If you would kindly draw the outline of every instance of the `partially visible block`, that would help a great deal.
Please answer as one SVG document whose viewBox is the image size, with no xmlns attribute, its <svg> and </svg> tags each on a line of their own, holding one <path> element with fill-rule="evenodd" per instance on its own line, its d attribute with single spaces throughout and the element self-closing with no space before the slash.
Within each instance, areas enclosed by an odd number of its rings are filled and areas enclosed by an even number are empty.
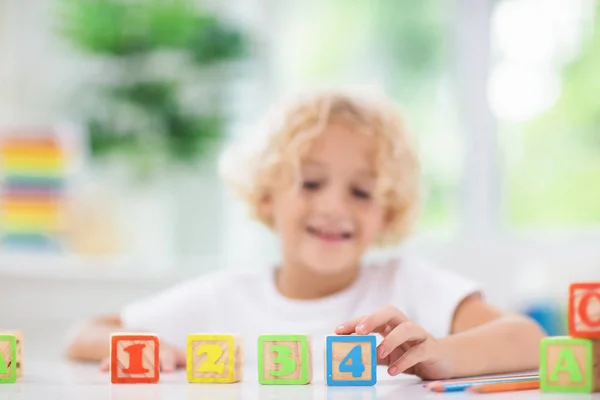
<svg viewBox="0 0 600 400">
<path fill-rule="evenodd" d="M 600 341 L 591 339 L 566 337 L 550 337 L 542 339 L 540 351 L 540 387 L 543 392 L 588 393 L 600 391 Z"/>
<path fill-rule="evenodd" d="M 243 366 L 243 344 L 241 335 L 217 334 L 189 334 L 187 337 L 187 361 L 186 365 L 188 382 L 193 383 L 231 383 L 240 381 L 242 378 Z"/>
<path fill-rule="evenodd" d="M 17 375 L 16 366 L 16 339 L 15 335 L 2 334 L 0 337 L 0 383 L 12 383 L 16 382 Z"/>
<path fill-rule="evenodd" d="M 276 385 L 281 384 L 291 384 L 302 385 L 310 383 L 312 379 L 312 360 L 310 346 L 310 341 L 308 335 L 260 335 L 258 338 L 258 373 L 259 383 Z"/>
<path fill-rule="evenodd" d="M 377 381 L 376 337 L 373 335 L 352 335 L 348 336 L 336 335 L 326 337 L 326 383 L 330 386 L 373 386 Z"/>
<path fill-rule="evenodd" d="M 115 334 L 111 335 L 111 367 L 111 383 L 154 383 L 159 381 L 160 373 L 159 348 L 159 340 L 157 335 L 144 333 L 136 334 Z"/>
<path fill-rule="evenodd" d="M 570 285 L 569 292 L 569 335 L 575 337 L 596 338 L 600 339 L 600 282 L 588 282 L 586 283 L 574 283 Z"/>
<path fill-rule="evenodd" d="M 5 334 L 10 335 L 14 335 L 16 339 L 16 362 L 17 378 L 20 378 L 22 375 L 22 366 L 23 362 L 22 351 L 22 333 L 19 331 L 5 330 L 0 331 L 0 335 Z"/>
</svg>

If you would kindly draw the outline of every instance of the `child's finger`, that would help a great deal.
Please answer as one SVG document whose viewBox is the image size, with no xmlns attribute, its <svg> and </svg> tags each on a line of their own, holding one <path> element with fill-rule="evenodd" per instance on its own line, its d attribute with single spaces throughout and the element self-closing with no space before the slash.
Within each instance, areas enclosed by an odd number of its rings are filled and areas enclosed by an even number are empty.
<svg viewBox="0 0 600 400">
<path fill-rule="evenodd" d="M 355 332 L 359 334 L 368 334 L 375 331 L 379 328 L 384 326 L 389 323 L 396 325 L 408 320 L 407 316 L 393 306 L 385 306 L 362 320 L 355 328 Z"/>
<path fill-rule="evenodd" d="M 172 351 L 166 351 L 162 353 L 161 354 L 161 367 L 162 371 L 167 373 L 172 372 L 174 371 L 176 367 L 176 363 L 175 356 Z"/>
<path fill-rule="evenodd" d="M 363 321 L 366 316 L 362 316 L 354 319 L 350 321 L 348 321 L 336 327 L 335 332 L 337 334 L 351 334 L 355 332 L 355 329 L 358 324 L 362 321 Z"/>
<path fill-rule="evenodd" d="M 180 367 L 185 367 L 186 365 L 187 360 L 187 356 L 185 352 L 180 350 L 181 349 L 177 349 L 176 351 L 175 349 L 175 368 Z"/>
<path fill-rule="evenodd" d="M 410 340 L 419 343 L 427 339 L 427 333 L 419 326 L 410 321 L 406 321 L 400 324 L 387 335 L 378 347 L 378 355 L 383 358 L 387 356 L 395 349 Z"/>
<path fill-rule="evenodd" d="M 345 335 L 352 334 L 356 332 L 356 327 L 367 317 L 363 316 L 350 321 L 345 323 L 335 328 L 335 333 L 341 335 Z M 382 336 L 386 336 L 391 330 L 387 325 L 383 325 L 372 330 L 372 333 L 378 333 L 382 335 Z"/>
<path fill-rule="evenodd" d="M 425 360 L 427 350 L 424 342 L 411 348 L 405 353 L 395 362 L 388 368 L 388 373 L 393 376 L 403 372 L 413 367 L 417 364 Z"/>
<path fill-rule="evenodd" d="M 99 367 L 101 372 L 108 372 L 110 368 L 110 358 L 108 357 L 106 358 L 104 358 L 100 363 Z"/>
</svg>

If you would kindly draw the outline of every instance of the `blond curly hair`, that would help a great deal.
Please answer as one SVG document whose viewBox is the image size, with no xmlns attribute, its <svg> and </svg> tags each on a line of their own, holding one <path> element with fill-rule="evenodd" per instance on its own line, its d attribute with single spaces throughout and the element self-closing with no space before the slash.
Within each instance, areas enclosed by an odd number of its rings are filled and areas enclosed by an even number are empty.
<svg viewBox="0 0 600 400">
<path fill-rule="evenodd" d="M 248 140 L 236 141 L 225 150 L 220 161 L 220 172 L 224 181 L 240 199 L 250 206 L 254 217 L 272 229 L 274 223 L 259 212 L 259 205 L 272 191 L 282 171 L 291 170 L 298 171 L 304 153 L 329 123 L 341 122 L 355 130 L 371 135 L 377 144 L 375 156 L 378 192 L 382 196 L 387 212 L 387 223 L 378 241 L 378 245 L 393 245 L 405 239 L 412 229 L 420 204 L 420 194 L 419 180 L 420 168 L 416 152 L 405 127 L 401 113 L 386 96 L 375 96 L 371 93 L 328 90 L 321 90 L 294 97 L 276 104 L 261 122 L 257 133 L 248 136 Z"/>
</svg>

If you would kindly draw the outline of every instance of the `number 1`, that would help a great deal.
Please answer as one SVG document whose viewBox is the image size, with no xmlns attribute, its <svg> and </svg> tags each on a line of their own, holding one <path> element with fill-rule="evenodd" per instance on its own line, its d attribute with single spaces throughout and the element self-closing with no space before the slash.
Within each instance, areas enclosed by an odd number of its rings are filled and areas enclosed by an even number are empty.
<svg viewBox="0 0 600 400">
<path fill-rule="evenodd" d="M 142 353 L 147 344 L 143 343 L 137 343 L 124 348 L 123 350 L 129 354 L 129 368 L 121 370 L 125 373 L 130 374 L 146 374 L 150 370 L 143 367 L 143 358 Z"/>
</svg>

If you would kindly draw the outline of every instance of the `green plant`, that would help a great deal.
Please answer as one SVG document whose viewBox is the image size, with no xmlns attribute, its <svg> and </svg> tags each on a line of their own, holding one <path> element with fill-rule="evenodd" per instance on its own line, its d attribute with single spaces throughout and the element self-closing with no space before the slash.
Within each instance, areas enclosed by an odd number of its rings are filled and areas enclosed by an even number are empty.
<svg viewBox="0 0 600 400">
<path fill-rule="evenodd" d="M 246 41 L 242 33 L 225 25 L 218 17 L 198 8 L 191 0 L 58 0 L 58 31 L 67 42 L 85 56 L 101 62 L 106 72 L 101 82 L 85 86 L 84 91 L 92 101 L 86 103 L 84 115 L 90 138 L 92 156 L 99 157 L 115 154 L 126 155 L 145 168 L 160 161 L 192 162 L 205 153 L 222 137 L 225 117 L 220 98 L 222 87 L 219 83 L 226 81 L 228 72 L 225 63 L 245 55 Z M 199 86 L 198 93 L 205 100 L 196 106 L 182 99 L 183 92 L 191 86 Z"/>
</svg>

